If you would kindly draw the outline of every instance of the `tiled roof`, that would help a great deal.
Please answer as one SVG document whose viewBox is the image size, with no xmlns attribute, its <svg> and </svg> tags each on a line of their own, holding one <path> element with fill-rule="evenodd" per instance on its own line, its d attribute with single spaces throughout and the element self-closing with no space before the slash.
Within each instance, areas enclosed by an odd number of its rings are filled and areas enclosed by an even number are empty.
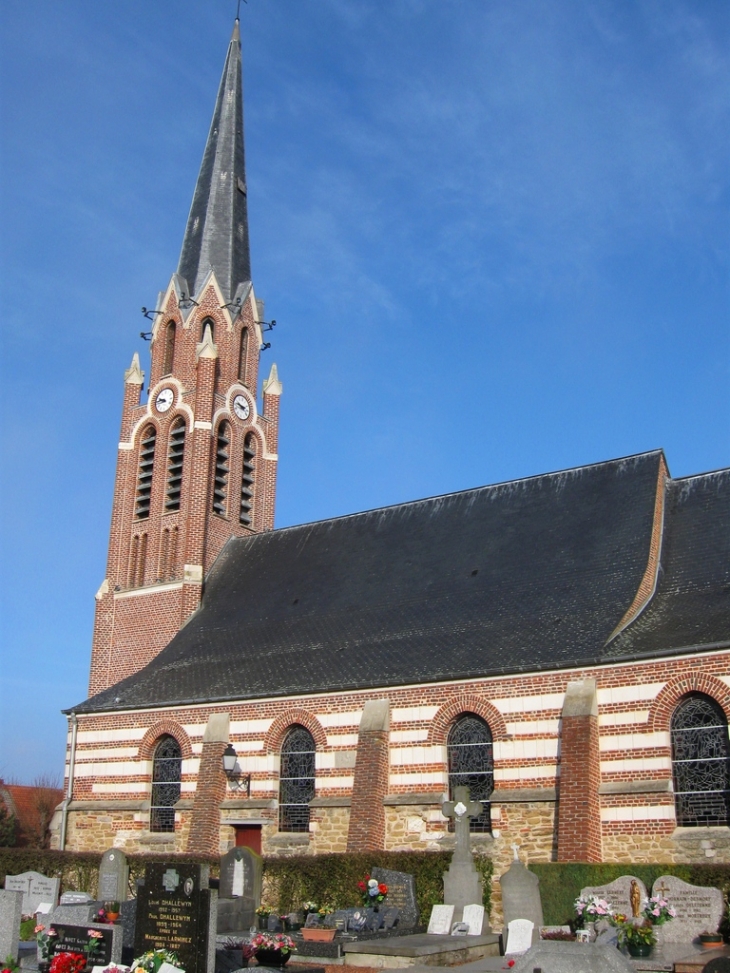
<svg viewBox="0 0 730 973">
<path fill-rule="evenodd" d="M 665 515 L 661 581 L 654 599 L 633 624 L 611 642 L 609 638 L 632 604 L 648 566 L 657 485 L 664 457 L 655 452 L 229 541 L 207 578 L 202 607 L 148 667 L 74 709 L 81 713 L 205 701 L 223 701 L 408 684 L 580 666 L 672 652 L 682 645 L 730 640 L 727 579 L 730 497 L 727 473 L 670 482 Z"/>
</svg>

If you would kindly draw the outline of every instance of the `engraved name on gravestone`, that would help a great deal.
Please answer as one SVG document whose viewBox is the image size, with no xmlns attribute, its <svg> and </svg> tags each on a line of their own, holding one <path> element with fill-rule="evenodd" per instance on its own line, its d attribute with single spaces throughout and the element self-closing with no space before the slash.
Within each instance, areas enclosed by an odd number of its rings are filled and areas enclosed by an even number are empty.
<svg viewBox="0 0 730 973">
<path fill-rule="evenodd" d="M 33 915 L 41 904 L 50 904 L 52 908 L 56 905 L 58 898 L 60 878 L 51 878 L 34 871 L 30 871 L 16 875 L 7 875 L 5 879 L 5 889 L 9 891 L 19 891 L 23 893 L 22 913 L 26 915 Z"/>
<path fill-rule="evenodd" d="M 412 928 L 418 924 L 419 914 L 416 898 L 415 880 L 412 874 L 376 867 L 371 870 L 371 877 L 380 883 L 387 884 L 388 892 L 385 902 L 386 906 L 399 909 L 398 928 L 403 929 Z"/>
<path fill-rule="evenodd" d="M 87 969 L 91 969 L 92 965 L 107 966 L 111 963 L 119 963 L 121 959 L 123 934 L 121 927 L 104 924 L 88 923 L 81 925 L 53 923 L 57 935 L 53 942 L 53 956 L 65 952 L 85 954 L 90 940 L 90 931 L 94 930 L 100 934 L 97 938 L 98 945 L 87 963 Z"/>
<path fill-rule="evenodd" d="M 634 876 L 625 874 L 606 886 L 588 887 L 581 889 L 581 898 L 593 895 L 608 902 L 613 912 L 621 913 L 630 918 L 640 915 L 647 901 L 647 891 L 643 882 Z"/>
<path fill-rule="evenodd" d="M 22 912 L 23 892 L 8 889 L 0 891 L 0 958 L 4 960 L 8 955 L 17 961 L 18 955 L 18 945 Z"/>
<path fill-rule="evenodd" d="M 213 973 L 215 960 L 215 937 L 217 892 L 208 887 L 209 867 L 177 862 L 173 864 L 151 864 L 146 867 L 144 883 L 139 885 L 135 937 L 135 954 L 139 956 L 148 950 L 162 948 L 174 950 L 178 955 L 181 967 L 188 973 Z"/>
<path fill-rule="evenodd" d="M 103 901 L 115 901 L 120 903 L 127 900 L 129 871 L 126 855 L 118 849 L 114 848 L 105 851 L 100 862 L 98 878 L 98 898 Z"/>
<path fill-rule="evenodd" d="M 677 913 L 676 918 L 655 928 L 658 942 L 663 943 L 690 942 L 703 932 L 717 930 L 723 914 L 723 893 L 717 888 L 694 886 L 670 875 L 665 875 L 655 880 L 652 891 L 653 895 L 664 897 Z"/>
<path fill-rule="evenodd" d="M 428 934 L 449 935 L 453 921 L 454 909 L 454 905 L 442 905 L 438 904 L 433 906 L 427 930 Z"/>
</svg>

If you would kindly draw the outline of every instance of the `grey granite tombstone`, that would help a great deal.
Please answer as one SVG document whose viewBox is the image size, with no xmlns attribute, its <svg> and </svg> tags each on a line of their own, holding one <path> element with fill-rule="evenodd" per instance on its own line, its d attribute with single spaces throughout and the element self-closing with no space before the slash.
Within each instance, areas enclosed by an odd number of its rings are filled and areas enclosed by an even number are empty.
<svg viewBox="0 0 730 973">
<path fill-rule="evenodd" d="M 135 937 L 135 956 L 152 949 L 164 948 L 173 949 L 177 954 L 182 968 L 188 973 L 214 973 L 217 891 L 209 888 L 209 866 L 176 862 L 172 864 L 151 864 L 146 866 L 144 882 L 138 885 L 138 895 Z"/>
<path fill-rule="evenodd" d="M 664 897 L 677 913 L 676 918 L 660 926 L 655 927 L 659 944 L 665 943 L 690 942 L 703 932 L 712 932 L 716 931 L 722 918 L 724 905 L 723 894 L 718 888 L 694 886 L 674 876 L 666 875 L 655 880 L 653 887 L 653 895 Z"/>
<path fill-rule="evenodd" d="M 21 919 L 22 913 L 23 895 L 22 891 L 8 890 L 0 890 L 0 960 L 4 961 L 9 955 L 17 961 Z"/>
<path fill-rule="evenodd" d="M 601 946 L 594 944 L 579 944 L 567 942 L 540 941 L 517 959 L 511 973 L 532 973 L 537 968 L 543 973 L 635 973 L 636 968 L 629 959 L 612 946 Z"/>
<path fill-rule="evenodd" d="M 220 859 L 220 884 L 217 911 L 217 933 L 246 932 L 256 923 L 255 909 L 260 905 L 262 881 L 262 858 L 248 847 L 235 847 Z"/>
<path fill-rule="evenodd" d="M 22 911 L 24 915 L 34 915 L 41 904 L 50 904 L 51 909 L 56 905 L 58 898 L 60 878 L 49 878 L 41 873 L 30 871 L 16 875 L 7 875 L 5 879 L 5 890 L 18 891 L 23 893 Z"/>
<path fill-rule="evenodd" d="M 372 878 L 388 886 L 388 893 L 384 903 L 388 907 L 394 907 L 398 909 L 399 915 L 398 925 L 400 930 L 413 928 L 418 924 L 419 916 L 416 898 L 415 881 L 413 874 L 382 868 L 373 868 L 370 873 Z"/>
<path fill-rule="evenodd" d="M 502 891 L 504 923 L 507 927 L 511 921 L 518 919 L 525 919 L 533 923 L 532 939 L 533 945 L 539 941 L 539 931 L 544 922 L 538 877 L 527 869 L 519 859 L 515 858 L 507 871 L 499 879 Z"/>
<path fill-rule="evenodd" d="M 647 899 L 647 891 L 643 881 L 631 875 L 624 875 L 607 885 L 595 887 L 586 887 L 581 890 L 581 897 L 593 895 L 605 900 L 610 904 L 612 911 L 622 913 L 628 917 L 636 917 L 641 914 Z"/>
<path fill-rule="evenodd" d="M 126 856 L 120 849 L 113 848 L 104 852 L 100 863 L 98 877 L 98 898 L 103 901 L 122 902 L 128 898 L 128 889 L 129 869 Z"/>
<path fill-rule="evenodd" d="M 56 907 L 50 917 L 51 924 L 60 923 L 75 925 L 81 925 L 91 923 L 95 917 L 98 910 L 101 904 L 92 901 L 84 904 L 68 905 L 62 904 Z"/>
<path fill-rule="evenodd" d="M 474 802 L 470 800 L 468 787 L 454 787 L 454 800 L 442 804 L 442 812 L 444 816 L 453 818 L 455 823 L 456 845 L 449 868 L 444 875 L 444 904 L 454 905 L 454 921 L 461 921 L 464 906 L 484 900 L 481 879 L 474 865 L 470 842 L 470 819 L 479 815 L 482 810 L 482 802 Z M 488 922 L 486 932 L 490 931 Z"/>
</svg>

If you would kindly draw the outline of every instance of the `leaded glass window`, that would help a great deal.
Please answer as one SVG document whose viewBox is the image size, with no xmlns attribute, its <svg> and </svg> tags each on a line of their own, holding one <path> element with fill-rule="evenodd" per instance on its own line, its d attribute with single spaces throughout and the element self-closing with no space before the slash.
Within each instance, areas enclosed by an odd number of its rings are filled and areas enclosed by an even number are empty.
<svg viewBox="0 0 730 973">
<path fill-rule="evenodd" d="M 180 745 L 174 737 L 168 735 L 162 737 L 155 750 L 153 761 L 152 786 L 150 816 L 150 832 L 173 832 L 175 828 L 175 816 L 174 805 L 180 800 L 181 784 L 181 766 L 182 762 Z"/>
<path fill-rule="evenodd" d="M 447 743 L 449 792 L 451 800 L 456 786 L 469 786 L 470 800 L 483 802 L 484 807 L 482 813 L 477 817 L 470 819 L 470 828 L 471 832 L 491 833 L 490 798 L 494 786 L 493 743 L 491 731 L 487 723 L 475 714 L 467 713 L 458 718 L 450 730 Z M 449 827 L 453 831 L 453 818 Z"/>
<path fill-rule="evenodd" d="M 721 707 L 709 697 L 702 694 L 691 694 L 677 706 L 671 721 L 671 744 L 677 825 L 687 827 L 726 826 L 730 823 L 730 746 L 727 720 Z"/>
<path fill-rule="evenodd" d="M 305 832 L 309 830 L 310 802 L 314 798 L 315 786 L 315 746 L 313 737 L 303 726 L 295 725 L 287 733 L 282 746 L 281 755 L 279 809 L 279 830 L 289 832 Z"/>
</svg>

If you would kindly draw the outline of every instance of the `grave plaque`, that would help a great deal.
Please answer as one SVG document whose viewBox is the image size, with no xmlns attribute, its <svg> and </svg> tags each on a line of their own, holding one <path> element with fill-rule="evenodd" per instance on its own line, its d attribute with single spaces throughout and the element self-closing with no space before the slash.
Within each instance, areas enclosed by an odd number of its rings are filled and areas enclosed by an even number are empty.
<svg viewBox="0 0 730 973">
<path fill-rule="evenodd" d="M 463 921 L 468 927 L 468 935 L 474 935 L 481 936 L 482 934 L 485 910 L 483 905 L 475 904 L 465 906 L 463 912 Z"/>
<path fill-rule="evenodd" d="M 5 877 L 5 889 L 9 891 L 19 891 L 23 893 L 22 911 L 24 915 L 34 915 L 42 903 L 50 903 L 52 908 L 57 904 L 60 880 L 56 878 L 51 878 L 34 871 L 30 871 L 13 876 L 9 875 Z"/>
<path fill-rule="evenodd" d="M 412 874 L 381 868 L 372 868 L 371 877 L 379 882 L 388 885 L 388 892 L 385 902 L 385 907 L 393 907 L 399 909 L 399 918 L 398 925 L 400 930 L 413 928 L 418 924 L 419 916 L 416 898 L 415 880 Z"/>
<path fill-rule="evenodd" d="M 181 967 L 188 973 L 213 973 L 215 960 L 215 932 L 217 893 L 208 887 L 209 867 L 177 862 L 173 864 L 151 864 L 146 867 L 144 884 L 139 884 L 135 936 L 135 955 L 140 955 L 149 950 L 163 948 L 174 950 L 178 955 Z"/>
<path fill-rule="evenodd" d="M 88 892 L 80 891 L 66 891 L 61 896 L 60 901 L 60 905 L 80 905 L 88 903 L 93 903 L 93 898 Z"/>
<path fill-rule="evenodd" d="M 98 881 L 98 898 L 103 901 L 115 901 L 121 903 L 127 899 L 129 870 L 125 853 L 115 848 L 105 851 L 100 862 Z"/>
<path fill-rule="evenodd" d="M 620 877 L 608 885 L 596 887 L 587 887 L 581 890 L 581 897 L 593 895 L 608 902 L 613 912 L 619 912 L 630 918 L 640 915 L 646 903 L 647 897 L 646 887 L 640 879 L 630 875 Z"/>
<path fill-rule="evenodd" d="M 428 934 L 447 935 L 450 933 L 454 914 L 454 905 L 433 905 L 431 915 L 427 930 Z"/>
<path fill-rule="evenodd" d="M 508 932 L 507 943 L 505 949 L 505 954 L 520 954 L 526 952 L 532 944 L 534 926 L 531 920 L 523 919 L 512 919 L 508 925 Z"/>
<path fill-rule="evenodd" d="M 3 960 L 10 955 L 15 961 L 18 957 L 18 945 L 22 910 L 23 892 L 7 889 L 0 891 L 0 958 Z"/>
<path fill-rule="evenodd" d="M 93 965 L 107 966 L 111 963 L 119 963 L 121 959 L 122 945 L 122 928 L 105 924 L 96 924 L 90 923 L 77 925 L 54 922 L 53 927 L 57 934 L 53 942 L 53 956 L 63 952 L 85 953 L 91 938 L 89 933 L 93 930 L 101 935 L 96 937 L 99 944 L 86 968 L 90 970 Z"/>
<path fill-rule="evenodd" d="M 717 888 L 695 886 L 669 874 L 655 880 L 653 887 L 653 895 L 663 897 L 677 912 L 676 918 L 664 924 L 655 927 L 658 943 L 690 942 L 703 932 L 717 930 L 723 914 L 723 893 Z"/>
</svg>

